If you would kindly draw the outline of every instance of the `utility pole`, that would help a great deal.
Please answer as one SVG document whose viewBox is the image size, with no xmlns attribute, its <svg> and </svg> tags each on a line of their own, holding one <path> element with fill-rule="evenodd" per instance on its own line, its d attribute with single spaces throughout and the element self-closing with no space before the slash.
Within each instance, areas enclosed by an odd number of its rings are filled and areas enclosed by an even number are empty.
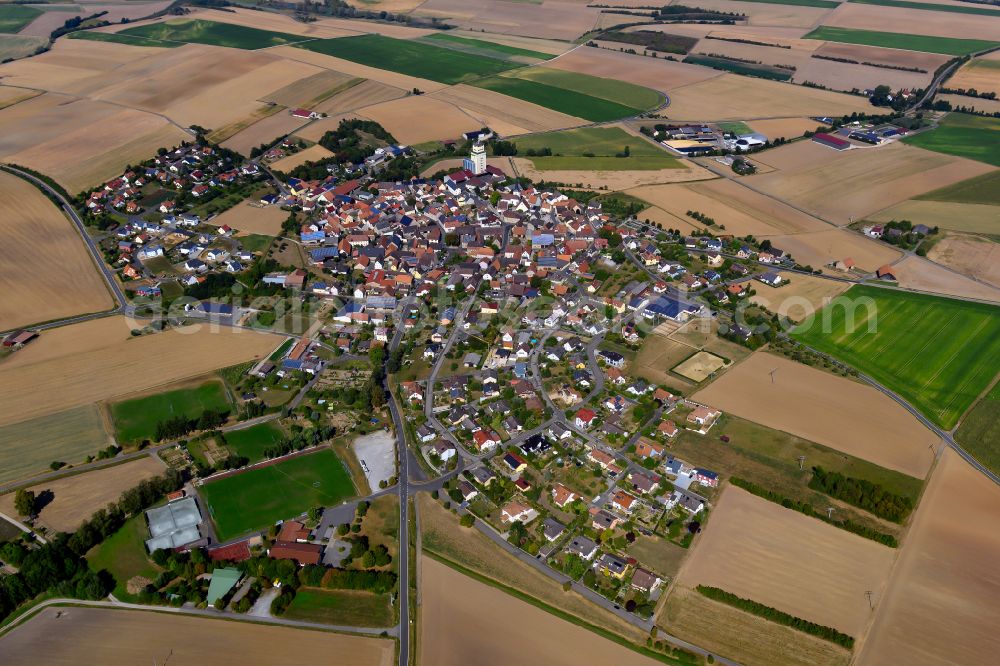
<svg viewBox="0 0 1000 666">
<path fill-rule="evenodd" d="M 870 610 L 873 610 L 874 608 L 872 600 L 872 596 L 873 592 L 870 590 L 866 590 L 865 594 L 868 600 L 870 606 Z"/>
<path fill-rule="evenodd" d="M 834 510 L 834 507 L 829 507 L 827 508 L 828 518 L 832 518 L 832 514 Z"/>
<path fill-rule="evenodd" d="M 774 376 L 775 374 L 778 370 L 778 368 L 774 368 L 776 369 L 773 369 L 769 372 L 771 380 L 771 383 L 774 384 Z"/>
<path fill-rule="evenodd" d="M 804 455 L 800 455 L 797 459 L 798 459 L 799 467 L 800 471 L 803 471 L 803 465 L 805 460 L 805 456 Z"/>
</svg>

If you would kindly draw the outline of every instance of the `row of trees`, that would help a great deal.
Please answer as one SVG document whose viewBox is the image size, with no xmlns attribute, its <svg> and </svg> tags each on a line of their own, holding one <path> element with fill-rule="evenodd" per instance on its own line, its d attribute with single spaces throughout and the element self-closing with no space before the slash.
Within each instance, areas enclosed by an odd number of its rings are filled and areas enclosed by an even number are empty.
<svg viewBox="0 0 1000 666">
<path fill-rule="evenodd" d="M 813 470 L 813 475 L 809 483 L 809 487 L 870 512 L 875 515 L 900 524 L 913 509 L 912 499 L 888 491 L 881 485 L 865 480 L 846 476 L 838 472 L 827 471 L 817 465 Z"/>
<path fill-rule="evenodd" d="M 211 430 L 217 428 L 226 422 L 229 415 L 228 411 L 205 410 L 196 418 L 179 415 L 166 420 L 157 422 L 154 434 L 155 441 L 161 441 L 180 438 L 189 433 L 200 430 Z"/>
</svg>

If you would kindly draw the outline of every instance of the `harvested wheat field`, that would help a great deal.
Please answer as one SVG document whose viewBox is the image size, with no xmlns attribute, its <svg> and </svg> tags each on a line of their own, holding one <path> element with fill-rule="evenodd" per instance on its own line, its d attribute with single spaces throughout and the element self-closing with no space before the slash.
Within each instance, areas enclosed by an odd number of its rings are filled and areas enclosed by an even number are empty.
<svg viewBox="0 0 1000 666">
<path fill-rule="evenodd" d="M 898 260 L 902 255 L 901 251 L 888 244 L 867 237 L 861 234 L 843 229 L 829 228 L 824 230 L 795 234 L 766 236 L 774 245 L 791 254 L 798 263 L 820 269 L 828 273 L 835 272 L 826 265 L 849 258 L 853 259 L 857 268 L 866 272 L 873 272 L 880 267 Z"/>
<path fill-rule="evenodd" d="M 308 162 L 315 162 L 331 156 L 334 154 L 319 144 L 316 144 L 307 148 L 286 156 L 272 163 L 269 167 L 273 170 L 286 172 Z"/>
<path fill-rule="evenodd" d="M 866 62 L 901 67 L 922 69 L 932 73 L 951 58 L 946 55 L 872 46 L 832 42 L 823 42 L 814 52 L 818 55 L 854 60 L 862 63 Z M 894 70 L 882 69 L 887 75 L 891 75 Z"/>
<path fill-rule="evenodd" d="M 245 129 L 238 132 L 223 142 L 222 146 L 248 156 L 252 149 L 263 144 L 270 144 L 276 139 L 293 133 L 310 121 L 300 118 L 293 117 L 285 110 L 278 111 L 254 123 Z"/>
<path fill-rule="evenodd" d="M 798 116 L 848 115 L 854 112 L 869 112 L 870 106 L 867 100 L 845 94 L 727 73 L 702 82 L 670 90 L 671 103 L 660 115 L 674 120 L 709 121 L 740 120 L 745 121 L 757 118 L 776 118 Z"/>
<path fill-rule="evenodd" d="M 391 133 L 396 139 L 404 144 L 415 144 L 433 140 L 460 139 L 463 132 L 479 129 L 483 124 L 451 104 L 432 96 L 411 96 L 365 107 L 357 113 L 379 123 Z"/>
<path fill-rule="evenodd" d="M 0 483 L 7 483 L 28 478 L 34 475 L 49 471 L 53 461 L 75 464 L 83 461 L 87 456 L 95 455 L 102 449 L 113 443 L 106 430 L 101 412 L 95 404 L 23 421 L 0 427 Z"/>
<path fill-rule="evenodd" d="M 249 200 L 232 207 L 210 221 L 210 223 L 220 227 L 226 225 L 241 232 L 271 236 L 277 236 L 281 234 L 281 224 L 288 219 L 289 213 L 276 205 L 261 206 L 255 202 Z"/>
<path fill-rule="evenodd" d="M 927 256 L 929 260 L 945 266 L 978 280 L 1000 288 L 1000 244 L 990 239 L 979 236 L 960 234 L 947 234 L 944 239 L 935 244 Z"/>
<path fill-rule="evenodd" d="M 0 110 L 18 103 L 32 98 L 42 94 L 38 91 L 31 90 L 16 87 L 0 85 Z"/>
<path fill-rule="evenodd" d="M 807 131 L 815 131 L 821 124 L 809 118 L 779 118 L 775 119 L 765 119 L 752 121 L 747 123 L 753 131 L 758 132 L 772 139 L 782 137 L 789 139 L 801 136 Z"/>
<path fill-rule="evenodd" d="M 554 0 L 545 0 L 541 2 L 520 2 L 516 0 L 429 0 L 413 11 L 413 15 L 451 19 L 447 22 L 463 29 L 479 32 L 501 33 L 548 39 L 573 41 L 596 26 L 601 10 L 577 3 Z"/>
<path fill-rule="evenodd" d="M 280 89 L 274 91 L 262 97 L 260 101 L 266 101 L 293 108 L 300 107 L 311 109 L 320 103 L 362 82 L 362 80 L 333 70 L 323 70 L 315 74 L 298 80 Z"/>
<path fill-rule="evenodd" d="M 516 157 L 511 159 L 517 167 L 516 172 L 537 181 L 545 180 L 555 182 L 567 183 L 589 189 L 605 189 L 609 191 L 621 191 L 640 186 L 657 187 L 663 184 L 687 182 L 711 179 L 716 177 L 713 173 L 690 161 L 679 162 L 685 168 L 671 168 L 655 170 L 640 170 L 636 171 L 620 170 L 539 170 L 530 159 Z M 640 193 L 628 192 L 642 198 Z"/>
<path fill-rule="evenodd" d="M 63 607 L 45 609 L 13 630 L 0 641 L 0 660 L 8 666 L 36 665 L 40 663 L 39 645 L 46 646 L 41 661 L 48 666 L 76 666 L 82 654 L 93 664 L 147 664 L 154 660 L 162 664 L 169 654 L 170 666 L 199 666 L 208 662 L 224 666 L 269 666 L 287 661 L 290 649 L 294 649 L 295 658 L 308 662 L 321 662 L 335 655 L 338 661 L 356 666 L 390 666 L 394 661 L 394 640 L 356 636 L 238 621 L 183 616 L 172 613 L 101 608 Z M 59 635 L 59 641 L 50 640 L 53 635 Z"/>
<path fill-rule="evenodd" d="M 476 663 L 485 666 L 505 666 L 511 663 L 543 663 L 553 665 L 576 666 L 581 663 L 622 663 L 649 666 L 659 663 L 548 613 L 495 588 L 468 577 L 429 557 L 420 559 L 420 633 L 418 663 L 439 666 L 459 666 L 467 664 L 471 653 L 476 655 Z M 503 625 L 503 631 L 497 631 L 498 625 Z"/>
<path fill-rule="evenodd" d="M 322 102 L 315 107 L 315 111 L 332 115 L 353 111 L 363 107 L 388 101 L 407 95 L 408 93 L 398 88 L 374 81 L 365 80 L 360 83 L 345 90 Z"/>
<path fill-rule="evenodd" d="M 905 88 L 926 88 L 933 78 L 934 68 L 923 72 L 905 71 L 861 64 L 845 63 L 810 57 L 799 63 L 792 81 L 797 84 L 808 82 L 819 84 L 831 89 L 849 91 L 856 88 L 860 90 L 869 89 L 882 85 L 888 85 L 894 90 Z"/>
<path fill-rule="evenodd" d="M 873 388 L 775 355 L 758 351 L 694 396 L 696 400 L 772 428 L 784 431 L 917 478 L 925 478 L 933 459 L 932 447 L 937 446 L 938 438 L 890 398 Z M 776 369 L 773 384 L 770 372 Z"/>
<path fill-rule="evenodd" d="M 621 80 L 664 92 L 677 88 L 720 76 L 719 72 L 707 67 L 640 56 L 605 49 L 580 47 L 556 59 L 546 63 L 547 67 L 596 76 Z"/>
<path fill-rule="evenodd" d="M 943 100 L 949 102 L 954 108 L 963 107 L 967 107 L 979 112 L 990 114 L 1000 113 L 1000 100 L 991 100 L 972 97 L 963 95 L 945 94 L 940 94 L 935 96 L 935 100 Z"/>
<path fill-rule="evenodd" d="M 97 510 L 105 508 L 109 503 L 117 501 L 123 492 L 137 485 L 142 481 L 163 474 L 166 466 L 154 456 L 144 456 L 135 460 L 114 466 L 41 483 L 30 488 L 40 497 L 51 493 L 51 500 L 46 503 L 38 515 L 37 521 L 51 530 L 72 533 Z M 10 516 L 15 515 L 13 492 L 0 497 L 0 512 Z"/>
<path fill-rule="evenodd" d="M 89 100 L 77 100 L 54 94 L 44 94 L 0 110 L 0 125 L 11 130 L 0 135 L 0 159 L 32 168 L 54 178 L 73 194 L 118 174 L 124 166 L 149 157 L 160 147 L 176 145 L 189 136 L 158 116 Z"/>
<path fill-rule="evenodd" d="M 894 550 L 751 494 L 736 486 L 729 486 L 723 492 L 715 507 L 711 519 L 678 576 L 676 584 L 691 589 L 699 585 L 713 586 L 819 624 L 832 627 L 856 638 L 863 633 L 871 612 L 865 595 L 866 589 L 881 594 L 894 559 Z"/>
<path fill-rule="evenodd" d="M 940 12 L 936 14 L 921 10 L 855 3 L 842 3 L 839 7 L 823 19 L 823 25 L 837 27 L 953 38 L 990 40 L 996 41 L 998 34 L 997 21 L 1000 17 L 1000 11 L 995 18 L 978 15 L 949 12 Z"/>
<path fill-rule="evenodd" d="M 78 232 L 67 217 L 37 189 L 26 181 L 5 172 L 0 173 L 0 264 L 0 330 L 9 330 L 22 326 L 80 314 L 110 309 L 114 304 L 106 284 Z M 44 256 L 57 257 L 55 261 L 39 261 Z"/>
<path fill-rule="evenodd" d="M 988 172 L 995 168 L 987 164 L 927 151 L 897 142 L 875 148 L 866 148 L 839 152 L 812 141 L 800 141 L 769 151 L 758 160 L 774 168 L 775 172 L 747 177 L 749 183 L 770 195 L 787 201 L 837 225 L 846 225 L 869 214 L 922 193 Z"/>
<path fill-rule="evenodd" d="M 636 218 L 641 219 L 657 226 L 662 229 L 672 229 L 679 230 L 680 233 L 687 234 L 698 231 L 702 231 L 707 228 L 691 218 L 684 216 L 678 216 L 674 214 L 656 206 L 652 206 L 641 211 Z"/>
<path fill-rule="evenodd" d="M 506 135 L 545 131 L 572 127 L 587 124 L 587 121 L 488 90 L 460 84 L 434 94 L 433 97 L 451 103 L 477 118 L 498 120 L 510 129 L 505 130 L 490 121 L 489 126 Z"/>
<path fill-rule="evenodd" d="M 0 60 L 15 59 L 24 58 L 33 54 L 41 47 L 45 46 L 47 42 L 46 38 L 7 34 L 0 34 Z"/>
<path fill-rule="evenodd" d="M 0 426 L 172 383 L 214 370 L 261 357 L 274 349 L 276 338 L 270 335 L 238 329 L 200 324 L 134 338 L 129 333 L 133 326 L 123 317 L 109 317 L 47 331 L 35 342 L 3 362 L 5 381 L 0 387 Z"/>
<path fill-rule="evenodd" d="M 628 192 L 680 218 L 693 219 L 686 215 L 687 211 L 697 211 L 715 219 L 717 225 L 724 225 L 725 232 L 739 236 L 790 233 L 798 233 L 828 229 L 828 225 L 808 215 L 748 188 L 733 180 L 723 178 L 690 185 L 668 185 L 636 188 Z"/>
<path fill-rule="evenodd" d="M 823 307 L 836 296 L 846 291 L 850 285 L 846 283 L 803 274 L 792 274 L 787 276 L 787 281 L 779 288 L 771 288 L 767 286 L 755 286 L 756 293 L 751 300 L 773 312 L 787 317 L 793 321 L 799 322 Z"/>
<path fill-rule="evenodd" d="M 290 60 L 344 73 L 353 77 L 368 79 L 404 90 L 411 90 L 415 88 L 427 93 L 445 88 L 446 84 L 376 68 L 312 51 L 307 49 L 290 46 L 279 46 L 267 49 L 267 53 Z M 373 23 L 363 25 L 379 25 Z"/>
<path fill-rule="evenodd" d="M 930 227 L 937 226 L 944 229 L 974 233 L 1000 234 L 1000 206 L 942 201 L 920 200 L 908 200 L 868 216 L 871 221 L 886 222 L 893 220 L 909 220 L 914 224 L 924 224 Z"/>
<path fill-rule="evenodd" d="M 973 88 L 980 92 L 995 92 L 1000 97 L 1000 60 L 988 57 L 974 59 L 962 66 L 948 81 L 948 88 L 965 89 Z"/>
<path fill-rule="evenodd" d="M 833 643 L 769 621 L 757 616 L 709 599 L 694 590 L 676 586 L 672 590 L 657 619 L 657 626 L 670 633 L 720 655 L 725 656 L 747 666 L 846 666 L 850 660 L 851 653 Z"/>
<path fill-rule="evenodd" d="M 867 638 L 859 651 L 858 664 L 904 663 L 916 665 L 994 663 L 1000 648 L 1000 581 L 996 574 L 996 563 L 1000 555 L 1000 531 L 990 528 L 1000 524 L 1000 488 L 969 465 L 952 450 L 946 448 L 921 500 L 885 593 L 876 599 L 876 616 Z"/>
<path fill-rule="evenodd" d="M 951 271 L 946 268 L 919 256 L 910 256 L 893 266 L 893 272 L 900 287 L 915 289 L 937 294 L 970 298 L 1000 303 L 1000 289 Z M 993 266 L 987 270 L 995 271 L 997 267 Z"/>
</svg>

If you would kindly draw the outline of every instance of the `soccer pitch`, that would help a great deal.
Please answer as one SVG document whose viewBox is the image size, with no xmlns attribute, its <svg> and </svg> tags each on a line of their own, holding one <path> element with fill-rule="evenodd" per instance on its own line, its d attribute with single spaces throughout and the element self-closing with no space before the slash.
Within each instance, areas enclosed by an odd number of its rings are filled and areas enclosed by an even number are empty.
<svg viewBox="0 0 1000 666">
<path fill-rule="evenodd" d="M 323 449 L 318 452 L 288 459 L 276 464 L 258 468 L 204 484 L 199 490 L 215 523 L 219 540 L 224 541 L 242 534 L 263 529 L 281 520 L 293 518 L 313 507 L 334 505 L 357 493 L 345 466 L 331 449 Z"/>
<path fill-rule="evenodd" d="M 896 392 L 942 428 L 951 429 L 1000 371 L 1000 307 L 867 286 L 855 286 L 836 299 L 814 318 L 792 331 L 793 338 L 842 360 Z"/>
</svg>

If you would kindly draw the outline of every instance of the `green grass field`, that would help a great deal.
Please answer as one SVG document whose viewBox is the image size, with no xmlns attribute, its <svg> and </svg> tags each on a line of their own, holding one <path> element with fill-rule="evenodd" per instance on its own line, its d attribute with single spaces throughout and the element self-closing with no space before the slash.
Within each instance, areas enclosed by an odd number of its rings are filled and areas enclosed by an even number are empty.
<svg viewBox="0 0 1000 666">
<path fill-rule="evenodd" d="M 665 101 L 663 94 L 653 89 L 622 81 L 540 66 L 517 70 L 506 75 L 594 97 L 644 111 L 657 107 Z"/>
<path fill-rule="evenodd" d="M 130 443 L 152 438 L 158 422 L 165 421 L 178 416 L 193 418 L 200 416 L 205 410 L 222 411 L 229 411 L 232 407 L 221 381 L 208 381 L 198 387 L 179 389 L 115 403 L 110 406 L 119 442 Z"/>
<path fill-rule="evenodd" d="M 306 49 L 369 66 L 448 84 L 453 84 L 498 73 L 521 65 L 504 60 L 464 53 L 423 42 L 390 38 L 379 35 L 366 35 L 308 41 L 296 46 Z"/>
<path fill-rule="evenodd" d="M 474 85 L 571 115 L 593 121 L 608 121 L 635 115 L 642 110 L 588 95 L 556 87 L 518 78 L 497 76 L 476 81 Z"/>
<path fill-rule="evenodd" d="M 726 58 L 722 58 L 703 55 L 690 55 L 684 58 L 683 62 L 692 64 L 701 65 L 746 76 L 755 76 L 778 81 L 787 81 L 791 79 L 794 73 L 790 70 L 764 65 L 743 62 Z"/>
<path fill-rule="evenodd" d="M 309 38 L 303 36 L 264 30 L 231 24 L 203 20 L 180 19 L 129 28 L 119 32 L 118 34 L 171 42 L 194 43 L 252 50 L 299 42 Z"/>
<path fill-rule="evenodd" d="M 824 309 L 812 322 L 806 322 L 791 333 L 795 339 L 843 360 L 899 394 L 931 420 L 947 430 L 954 427 L 960 417 L 987 387 L 1000 370 L 1000 307 L 866 286 L 854 286 Z M 848 320 L 852 312 L 853 330 Z M 869 324 L 875 325 L 869 333 Z"/>
<path fill-rule="evenodd" d="M 0 5 L 0 33 L 16 33 L 22 29 L 43 13 L 43 11 L 33 7 L 21 5 L 8 5 Z"/>
<path fill-rule="evenodd" d="M 904 142 L 925 149 L 980 161 L 1000 167 L 1000 119 L 957 113 L 949 113 L 942 121 L 938 128 L 909 137 L 904 138 Z M 995 191 L 984 196 L 996 197 Z"/>
<path fill-rule="evenodd" d="M 955 440 L 981 463 L 995 473 L 1000 474 L 1000 384 L 998 384 L 968 413 L 955 434 Z"/>
<path fill-rule="evenodd" d="M 515 140 L 520 155 L 524 156 L 528 149 L 550 148 L 554 156 L 528 157 L 537 168 L 545 170 L 570 169 L 591 170 L 651 170 L 669 168 L 684 168 L 680 162 L 644 139 L 632 135 L 617 127 L 601 127 L 597 128 L 584 128 L 527 136 Z M 625 149 L 627 145 L 630 151 L 630 157 L 614 157 Z"/>
<path fill-rule="evenodd" d="M 1000 206 L 1000 171 L 995 171 L 947 186 L 916 197 L 916 199 L 925 200 L 964 203 L 973 203 Z"/>
<path fill-rule="evenodd" d="M 98 408 L 93 404 L 0 427 L 0 484 L 49 471 L 49 464 L 56 460 L 68 463 L 82 462 L 84 458 L 108 446 L 108 440 Z"/>
<path fill-rule="evenodd" d="M 949 5 L 926 2 L 919 2 L 908 0 L 847 0 L 852 3 L 874 5 L 898 8 L 970 14 L 989 16 L 1000 18 L 1000 11 L 983 7 L 953 5 Z"/>
<path fill-rule="evenodd" d="M 219 539 L 226 540 L 242 534 L 265 528 L 281 520 L 295 517 L 315 506 L 332 506 L 355 494 L 355 489 L 345 466 L 332 450 L 324 449 L 314 453 L 285 460 L 277 464 L 255 469 L 205 484 L 199 489 L 216 527 Z"/>
<path fill-rule="evenodd" d="M 741 122 L 720 122 L 722 123 L 717 123 L 720 129 L 726 132 L 730 132 L 739 135 L 752 133 L 752 129 L 745 123 Z"/>
<path fill-rule="evenodd" d="M 129 34 L 86 31 L 78 31 L 70 34 L 68 38 L 117 43 L 135 46 L 139 46 L 163 48 L 175 48 L 183 45 L 179 42 L 170 42 Z"/>
<path fill-rule="evenodd" d="M 158 567 L 148 559 L 144 542 L 149 536 L 144 514 L 139 514 L 127 520 L 121 529 L 93 548 L 85 555 L 90 567 L 96 571 L 107 570 L 115 577 L 116 585 L 113 593 L 118 600 L 133 601 L 135 597 L 127 593 L 126 584 L 134 576 L 141 576 L 154 580 L 159 572 Z"/>
<path fill-rule="evenodd" d="M 284 435 L 280 428 L 270 421 L 244 429 L 226 432 L 224 436 L 227 444 L 236 454 L 247 457 L 253 463 L 264 459 L 264 450 L 281 441 Z"/>
<path fill-rule="evenodd" d="M 240 236 L 238 240 L 245 250 L 249 252 L 264 252 L 269 248 L 275 237 L 261 234 L 249 234 L 245 236 Z"/>
<path fill-rule="evenodd" d="M 364 591 L 344 590 L 329 590 L 310 588 L 300 588 L 284 614 L 285 618 L 336 625 L 346 625 L 364 627 L 389 627 L 395 622 L 388 595 L 378 594 Z"/>
<path fill-rule="evenodd" d="M 474 54 L 501 59 L 507 59 L 511 57 L 519 57 L 537 60 L 548 60 L 555 57 L 551 54 L 496 43 L 484 40 L 461 37 L 439 32 L 427 36 L 421 39 L 430 41 L 446 48 L 452 48 Z"/>
<path fill-rule="evenodd" d="M 947 38 L 934 36 L 862 30 L 827 26 L 820 26 L 804 36 L 804 38 L 854 44 L 874 46 L 959 56 L 990 48 L 998 43 L 984 40 Z"/>
</svg>

